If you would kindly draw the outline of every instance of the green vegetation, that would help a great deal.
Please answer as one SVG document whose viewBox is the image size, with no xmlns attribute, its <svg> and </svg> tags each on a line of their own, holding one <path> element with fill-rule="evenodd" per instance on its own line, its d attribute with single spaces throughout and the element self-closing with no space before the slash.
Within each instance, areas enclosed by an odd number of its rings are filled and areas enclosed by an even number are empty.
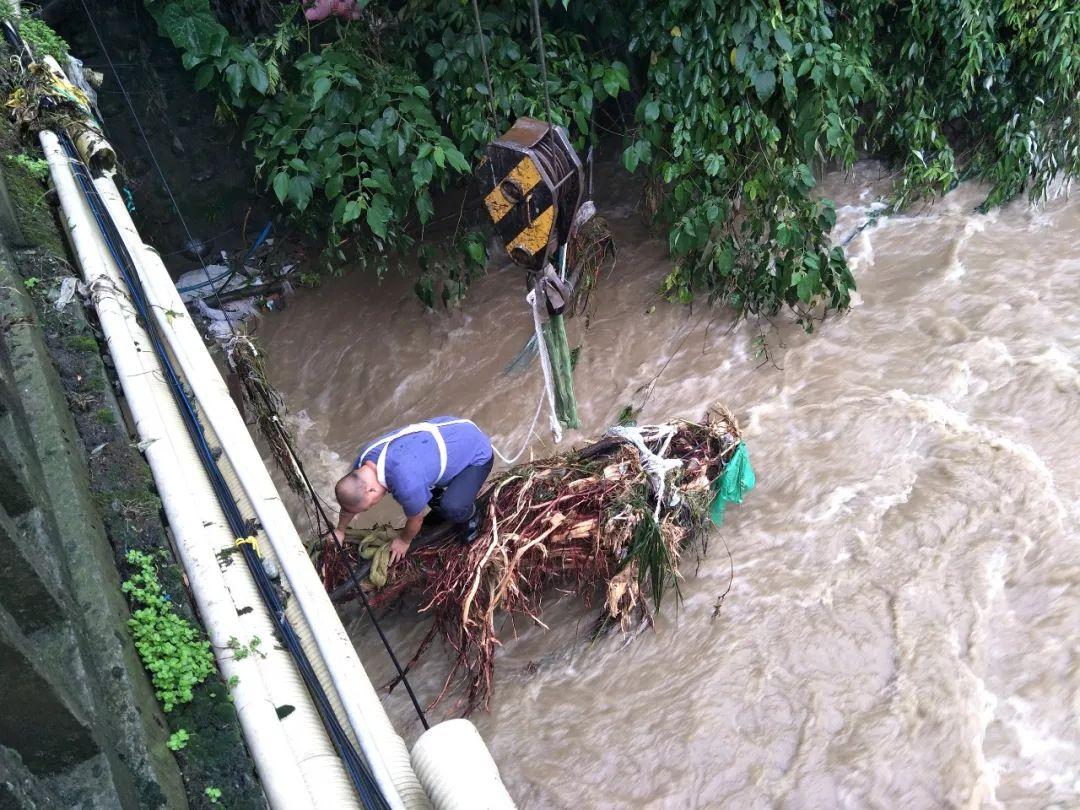
<svg viewBox="0 0 1080 810">
<path fill-rule="evenodd" d="M 214 787 L 207 787 L 203 793 L 211 804 L 218 804 L 223 795 L 221 789 Z"/>
<path fill-rule="evenodd" d="M 34 291 L 40 282 L 40 279 L 35 276 L 27 277 L 23 282 L 24 286 L 26 290 L 31 292 Z"/>
<path fill-rule="evenodd" d="M 138 652 L 152 679 L 156 694 L 166 712 L 192 700 L 194 687 L 215 672 L 214 662 L 209 643 L 201 638 L 195 627 L 177 614 L 159 582 L 151 554 L 131 549 L 127 555 L 127 562 L 136 569 L 122 587 L 124 591 L 138 608 L 133 611 L 129 623 Z"/>
<path fill-rule="evenodd" d="M 68 338 L 67 343 L 70 348 L 74 351 L 81 352 L 98 352 L 98 344 L 96 338 L 91 335 L 73 335 Z"/>
<path fill-rule="evenodd" d="M 1080 174 L 1080 15 L 1068 0 L 1003 0 L 981 5 L 933 0 L 871 0 L 857 4 L 780 0 L 633 0 L 622 4 L 541 0 L 553 119 L 568 126 L 577 142 L 611 133 L 623 138 L 623 164 L 644 176 L 646 211 L 666 232 L 673 265 L 663 289 L 673 300 L 688 301 L 701 292 L 744 313 L 774 314 L 790 306 L 807 328 L 824 309 L 846 309 L 854 283 L 842 251 L 829 240 L 835 208 L 815 192 L 815 176 L 828 166 L 848 167 L 862 154 L 880 155 L 896 169 L 893 207 L 941 194 L 966 177 L 988 183 L 987 208 L 1024 193 L 1040 199 L 1055 176 Z M 363 263 L 420 241 L 434 214 L 432 193 L 463 182 L 486 142 L 521 114 L 545 115 L 544 89 L 534 52 L 528 3 L 492 0 L 481 3 L 482 48 L 469 3 L 452 0 L 408 0 L 395 11 L 370 5 L 361 21 L 301 25 L 291 3 L 281 24 L 253 42 L 242 42 L 217 22 L 207 0 L 144 0 L 161 29 L 179 49 L 198 86 L 218 94 L 222 116 L 248 112 L 246 136 L 257 158 L 257 172 L 286 208 L 327 240 L 329 258 L 342 262 L 349 251 Z M 416 290 L 431 305 L 435 300 L 431 275 L 450 275 L 446 267 L 426 271 Z M 472 271 L 458 268 L 452 280 L 466 286 Z M 491 90 L 482 67 L 485 52 L 491 67 Z"/>
<path fill-rule="evenodd" d="M 8 163 L 17 166 L 21 167 L 32 177 L 40 182 L 45 182 L 49 174 L 48 162 L 40 158 L 35 158 L 25 153 L 17 153 L 4 156 Z"/>
<path fill-rule="evenodd" d="M 29 15 L 29 9 L 24 8 L 23 13 L 17 17 L 17 27 L 22 38 L 30 47 L 35 54 L 45 54 L 53 56 L 62 67 L 66 66 L 69 50 L 68 43 L 62 38 L 46 23 Z M 16 20 L 15 9 L 8 0 L 0 0 L 0 20 Z"/>
<path fill-rule="evenodd" d="M 187 745 L 190 739 L 189 732 L 185 729 L 181 728 L 171 734 L 168 740 L 167 744 L 170 749 L 175 752 L 184 749 Z"/>
<path fill-rule="evenodd" d="M 116 419 L 114 412 L 109 408 L 102 408 L 95 411 L 94 415 L 97 420 L 103 424 L 111 425 L 115 423 Z"/>
<path fill-rule="evenodd" d="M 242 660 L 254 654 L 264 657 L 266 656 L 259 648 L 262 642 L 260 637 L 254 635 L 248 644 L 241 643 L 237 638 L 231 637 L 227 644 L 228 648 L 233 650 L 233 658 L 236 660 Z M 230 678 L 229 685 L 231 686 L 235 685 Z"/>
</svg>

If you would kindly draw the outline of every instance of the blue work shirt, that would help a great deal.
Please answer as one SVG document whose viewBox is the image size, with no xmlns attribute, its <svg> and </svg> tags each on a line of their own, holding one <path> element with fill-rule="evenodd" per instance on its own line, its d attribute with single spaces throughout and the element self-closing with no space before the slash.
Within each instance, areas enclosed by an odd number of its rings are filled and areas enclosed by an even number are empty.
<svg viewBox="0 0 1080 810">
<path fill-rule="evenodd" d="M 387 448 L 385 467 L 386 487 L 408 516 L 419 515 L 430 501 L 433 487 L 444 486 L 468 466 L 487 464 L 493 453 L 489 438 L 472 423 L 461 423 L 439 428 L 446 447 L 446 470 L 440 478 L 440 455 L 434 437 L 426 430 L 399 437 L 388 444 L 379 444 L 380 440 L 397 433 L 400 429 L 385 434 L 365 447 L 352 467 L 357 468 L 367 460 L 376 465 L 383 449 Z M 427 420 L 433 424 L 445 423 L 461 417 L 440 416 Z"/>
</svg>

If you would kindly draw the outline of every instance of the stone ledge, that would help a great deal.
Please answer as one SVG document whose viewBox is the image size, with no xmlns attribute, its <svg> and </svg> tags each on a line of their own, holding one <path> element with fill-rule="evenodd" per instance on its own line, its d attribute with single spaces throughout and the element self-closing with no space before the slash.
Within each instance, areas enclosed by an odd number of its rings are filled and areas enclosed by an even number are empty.
<svg viewBox="0 0 1080 810">
<path fill-rule="evenodd" d="M 30 495 L 41 508 L 45 533 L 50 536 L 60 578 L 70 606 L 70 619 L 78 628 L 79 656 L 84 668 L 87 721 L 107 760 L 90 771 L 112 773 L 113 799 L 105 805 L 128 807 L 186 807 L 186 799 L 175 760 L 164 744 L 168 732 L 125 627 L 129 616 L 110 544 L 90 492 L 86 456 L 63 389 L 40 330 L 34 306 L 6 248 L 0 245 L 0 339 L 10 360 L 3 374 L 17 403 L 8 403 L 8 410 L 28 427 L 28 433 L 17 437 L 28 452 Z"/>
</svg>

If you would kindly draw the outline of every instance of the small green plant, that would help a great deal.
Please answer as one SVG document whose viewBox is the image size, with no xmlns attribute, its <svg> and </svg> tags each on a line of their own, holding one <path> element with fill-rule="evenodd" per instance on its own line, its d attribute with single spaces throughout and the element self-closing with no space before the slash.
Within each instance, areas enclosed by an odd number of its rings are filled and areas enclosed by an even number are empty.
<svg viewBox="0 0 1080 810">
<path fill-rule="evenodd" d="M 114 412 L 108 408 L 101 408 L 94 412 L 94 415 L 96 419 L 103 424 L 110 425 L 115 424 L 116 420 Z"/>
<path fill-rule="evenodd" d="M 171 734 L 167 743 L 168 747 L 175 752 L 181 750 L 186 747 L 190 739 L 189 731 L 182 728 Z"/>
<path fill-rule="evenodd" d="M 230 689 L 235 689 L 238 685 L 240 681 L 239 676 L 233 675 L 228 679 L 227 684 Z"/>
<path fill-rule="evenodd" d="M 233 658 L 236 660 L 242 660 L 254 654 L 265 657 L 259 648 L 261 644 L 261 638 L 254 635 L 248 644 L 243 644 L 235 637 L 231 637 L 227 644 L 228 648 L 233 650 Z M 230 679 L 230 686 L 232 684 Z"/>
<path fill-rule="evenodd" d="M 222 796 L 222 792 L 219 788 L 210 786 L 205 789 L 204 793 L 211 804 L 218 804 Z"/>
<path fill-rule="evenodd" d="M 49 174 L 49 169 L 47 161 L 43 159 L 34 157 L 25 153 L 18 153 L 5 156 L 8 163 L 23 169 L 38 181 L 44 182 Z"/>
<path fill-rule="evenodd" d="M 25 279 L 24 282 L 24 286 L 27 290 L 32 292 L 38 285 L 40 283 L 40 279 L 32 276 Z"/>
<path fill-rule="evenodd" d="M 34 55 L 39 58 L 45 55 L 52 56 L 62 67 L 66 67 L 69 50 L 68 43 L 43 21 L 27 16 L 21 16 L 19 22 L 19 32 L 23 39 L 30 47 Z"/>
<path fill-rule="evenodd" d="M 181 704 L 191 701 L 194 687 L 205 680 L 214 671 L 214 662 L 209 643 L 202 639 L 194 626 L 176 613 L 170 599 L 160 585 L 151 555 L 133 549 L 127 553 L 127 560 L 136 570 L 123 585 L 123 590 L 137 607 L 128 623 L 139 654 L 152 679 L 156 694 L 166 712 Z"/>
</svg>

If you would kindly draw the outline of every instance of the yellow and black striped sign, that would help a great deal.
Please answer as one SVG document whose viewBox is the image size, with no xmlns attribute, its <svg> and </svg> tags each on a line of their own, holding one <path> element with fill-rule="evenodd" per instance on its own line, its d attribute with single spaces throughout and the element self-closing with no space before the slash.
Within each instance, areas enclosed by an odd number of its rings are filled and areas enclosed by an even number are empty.
<svg viewBox="0 0 1080 810">
<path fill-rule="evenodd" d="M 560 209 L 558 190 L 567 178 L 549 176 L 550 168 L 541 157 L 542 149 L 548 155 L 554 149 L 570 148 L 566 142 L 553 136 L 555 129 L 535 119 L 522 118 L 506 133 L 487 147 L 487 159 L 480 171 L 480 180 L 485 206 L 512 259 L 520 265 L 537 270 L 557 241 Z M 573 155 L 556 163 L 571 172 L 581 164 Z"/>
</svg>

